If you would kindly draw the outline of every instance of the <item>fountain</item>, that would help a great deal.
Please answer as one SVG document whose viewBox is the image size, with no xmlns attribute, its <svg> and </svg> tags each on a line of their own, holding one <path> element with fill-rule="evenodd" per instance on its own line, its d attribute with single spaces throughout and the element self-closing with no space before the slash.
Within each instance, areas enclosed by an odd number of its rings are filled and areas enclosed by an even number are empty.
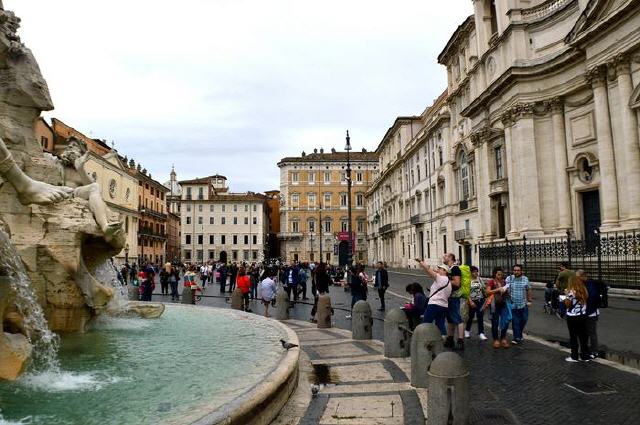
<svg viewBox="0 0 640 425">
<path fill-rule="evenodd" d="M 70 139 L 65 150 L 56 157 L 43 154 L 34 132 L 34 123 L 43 111 L 54 109 L 47 85 L 30 50 L 24 46 L 17 34 L 20 20 L 0 3 L 0 424 L 155 424 L 159 423 L 236 424 L 268 424 L 287 400 L 297 381 L 297 350 L 283 351 L 278 340 L 298 341 L 294 332 L 280 323 L 243 312 L 191 306 L 128 302 L 108 260 L 122 249 L 125 237 L 118 215 L 93 195 L 100 190 L 83 175 L 83 143 Z"/>
</svg>

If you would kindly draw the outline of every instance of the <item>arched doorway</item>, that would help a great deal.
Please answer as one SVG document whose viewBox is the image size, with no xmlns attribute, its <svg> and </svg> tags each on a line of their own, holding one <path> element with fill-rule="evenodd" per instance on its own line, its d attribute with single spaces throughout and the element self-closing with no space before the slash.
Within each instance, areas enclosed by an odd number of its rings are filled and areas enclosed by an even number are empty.
<svg viewBox="0 0 640 425">
<path fill-rule="evenodd" d="M 227 255 L 226 251 L 221 251 L 220 254 L 219 261 L 226 264 L 227 262 Z"/>
<path fill-rule="evenodd" d="M 339 265 L 342 266 L 346 265 L 348 263 L 349 251 L 349 245 L 348 241 L 341 241 L 338 246 L 338 255 Z"/>
</svg>

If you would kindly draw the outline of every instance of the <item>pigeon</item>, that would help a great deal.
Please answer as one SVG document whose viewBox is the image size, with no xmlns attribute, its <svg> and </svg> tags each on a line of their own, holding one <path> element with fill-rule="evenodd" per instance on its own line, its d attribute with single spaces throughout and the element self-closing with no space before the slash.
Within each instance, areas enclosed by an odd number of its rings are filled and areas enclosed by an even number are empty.
<svg viewBox="0 0 640 425">
<path fill-rule="evenodd" d="M 298 347 L 298 345 L 291 343 L 284 341 L 286 340 L 280 339 L 281 344 L 284 349 L 288 350 L 292 348 Z"/>
</svg>

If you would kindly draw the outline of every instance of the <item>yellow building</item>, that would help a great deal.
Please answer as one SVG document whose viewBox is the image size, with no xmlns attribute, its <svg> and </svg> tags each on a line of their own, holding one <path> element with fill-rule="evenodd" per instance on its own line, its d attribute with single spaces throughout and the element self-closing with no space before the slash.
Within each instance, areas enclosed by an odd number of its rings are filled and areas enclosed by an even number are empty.
<svg viewBox="0 0 640 425">
<path fill-rule="evenodd" d="M 302 153 L 300 157 L 285 157 L 277 164 L 280 169 L 280 232 L 278 236 L 280 244 L 280 255 L 284 261 L 323 261 L 331 264 L 346 263 L 348 252 L 348 203 L 346 170 L 347 166 L 347 153 L 333 150 L 328 153 L 317 149 L 311 154 Z M 367 229 L 365 196 L 379 164 L 375 152 L 363 152 L 350 152 L 352 188 L 351 193 L 353 239 L 354 243 L 353 261 L 367 263 L 366 233 Z"/>
</svg>

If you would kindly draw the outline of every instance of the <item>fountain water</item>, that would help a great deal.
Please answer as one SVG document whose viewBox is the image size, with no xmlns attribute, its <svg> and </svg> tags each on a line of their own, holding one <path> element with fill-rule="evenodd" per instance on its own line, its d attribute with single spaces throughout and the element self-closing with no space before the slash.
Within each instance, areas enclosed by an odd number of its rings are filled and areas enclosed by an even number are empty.
<svg viewBox="0 0 640 425">
<path fill-rule="evenodd" d="M 49 329 L 42 307 L 38 302 L 23 264 L 16 252 L 12 250 L 8 235 L 0 229 L 0 275 L 8 276 L 11 288 L 15 293 L 15 304 L 22 318 L 22 325 L 25 335 L 33 346 L 32 368 L 39 370 L 59 371 L 59 366 L 57 355 L 59 344 L 59 337 Z"/>
</svg>

